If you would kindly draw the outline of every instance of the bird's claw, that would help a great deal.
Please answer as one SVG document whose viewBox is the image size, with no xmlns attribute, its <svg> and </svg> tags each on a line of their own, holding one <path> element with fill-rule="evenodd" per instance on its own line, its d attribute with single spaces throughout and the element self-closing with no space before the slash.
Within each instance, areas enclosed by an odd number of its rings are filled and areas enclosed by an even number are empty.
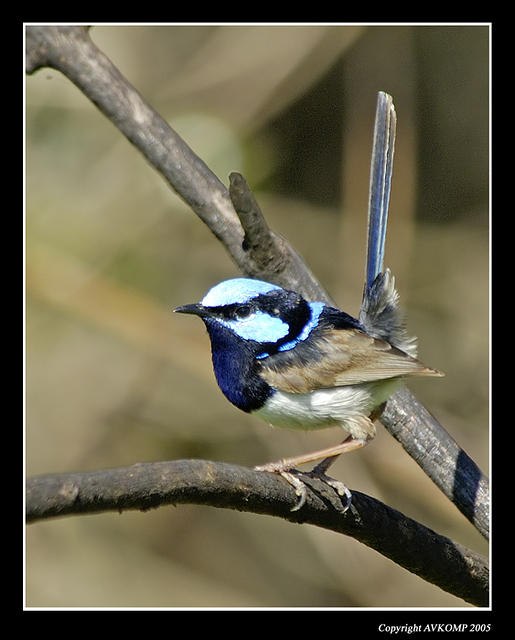
<svg viewBox="0 0 515 640">
<path fill-rule="evenodd" d="M 345 513 L 351 505 L 352 498 L 352 494 L 345 484 L 339 481 L 329 477 L 315 467 L 312 472 L 302 472 L 295 469 L 285 469 L 281 467 L 281 462 L 255 467 L 255 470 L 279 474 L 293 487 L 298 498 L 297 502 L 291 510 L 292 512 L 300 510 L 305 504 L 307 497 L 307 484 L 300 476 L 320 481 L 334 489 L 341 498 L 345 497 L 347 500 L 340 513 Z"/>
</svg>

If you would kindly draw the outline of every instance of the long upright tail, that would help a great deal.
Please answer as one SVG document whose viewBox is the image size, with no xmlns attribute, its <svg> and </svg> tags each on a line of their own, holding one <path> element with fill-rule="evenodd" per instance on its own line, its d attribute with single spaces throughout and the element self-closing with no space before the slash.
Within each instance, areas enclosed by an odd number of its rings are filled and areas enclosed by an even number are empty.
<svg viewBox="0 0 515 640">
<path fill-rule="evenodd" d="M 396 114 L 392 97 L 384 92 L 379 92 L 376 111 L 369 192 L 366 280 L 363 299 L 360 311 L 359 320 L 371 335 L 384 339 L 411 355 L 416 356 L 415 339 L 407 336 L 404 322 L 405 318 L 398 301 L 399 297 L 395 287 L 395 281 L 389 270 L 383 271 L 384 254 L 390 195 L 396 132 Z"/>
</svg>

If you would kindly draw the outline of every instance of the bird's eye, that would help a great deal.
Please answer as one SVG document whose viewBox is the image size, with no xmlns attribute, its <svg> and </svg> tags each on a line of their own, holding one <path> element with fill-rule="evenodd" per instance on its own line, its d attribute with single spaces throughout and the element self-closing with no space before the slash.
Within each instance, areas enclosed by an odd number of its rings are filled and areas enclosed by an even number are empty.
<svg viewBox="0 0 515 640">
<path fill-rule="evenodd" d="M 238 320 L 246 319 L 247 318 L 251 315 L 252 309 L 250 305 L 242 305 L 238 307 L 237 307 L 234 312 L 235 316 Z"/>
</svg>

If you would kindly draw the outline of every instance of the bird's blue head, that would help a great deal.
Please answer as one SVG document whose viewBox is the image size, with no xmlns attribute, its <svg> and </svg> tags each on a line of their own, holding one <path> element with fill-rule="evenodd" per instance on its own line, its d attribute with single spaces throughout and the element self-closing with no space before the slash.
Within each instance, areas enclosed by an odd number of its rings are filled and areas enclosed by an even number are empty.
<svg viewBox="0 0 515 640">
<path fill-rule="evenodd" d="M 309 303 L 297 293 L 263 281 L 244 278 L 236 278 L 219 283 L 209 291 L 201 303 L 179 307 L 174 311 L 197 315 L 202 318 L 206 325 L 211 338 L 213 347 L 217 348 L 215 342 L 229 331 L 234 336 L 252 345 L 257 358 L 262 358 L 274 352 L 291 349 L 300 341 L 306 339 L 317 321 L 325 305 L 320 302 Z"/>
<path fill-rule="evenodd" d="M 211 289 L 200 303 L 178 307 L 175 311 L 199 316 L 204 322 L 210 336 L 214 371 L 220 388 L 229 401 L 239 408 L 247 412 L 261 407 L 273 391 L 259 375 L 260 366 L 271 355 L 292 349 L 309 336 L 312 329 L 317 326 L 319 317 L 325 306 L 322 302 L 309 303 L 298 294 L 266 282 L 243 278 L 237 278 L 220 283 Z"/>
</svg>

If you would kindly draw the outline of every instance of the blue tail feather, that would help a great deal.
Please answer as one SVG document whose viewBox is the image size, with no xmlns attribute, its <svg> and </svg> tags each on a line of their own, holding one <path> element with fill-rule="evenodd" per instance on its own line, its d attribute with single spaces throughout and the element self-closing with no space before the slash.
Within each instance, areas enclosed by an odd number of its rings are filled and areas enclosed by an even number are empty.
<svg viewBox="0 0 515 640">
<path fill-rule="evenodd" d="M 368 239 L 365 293 L 369 291 L 377 275 L 383 271 L 384 250 L 388 216 L 396 129 L 396 115 L 392 97 L 384 92 L 379 92 L 376 112 L 369 193 L 368 228 Z"/>
<path fill-rule="evenodd" d="M 361 323 L 371 335 L 388 341 L 411 355 L 416 356 L 416 344 L 414 339 L 407 336 L 404 324 L 404 315 L 398 304 L 398 297 L 393 276 L 388 269 L 384 269 L 384 254 L 390 195 L 396 130 L 396 115 L 392 97 L 384 92 L 379 92 L 378 97 L 375 122 L 369 193 L 367 256 L 365 289 L 359 317 Z"/>
</svg>

